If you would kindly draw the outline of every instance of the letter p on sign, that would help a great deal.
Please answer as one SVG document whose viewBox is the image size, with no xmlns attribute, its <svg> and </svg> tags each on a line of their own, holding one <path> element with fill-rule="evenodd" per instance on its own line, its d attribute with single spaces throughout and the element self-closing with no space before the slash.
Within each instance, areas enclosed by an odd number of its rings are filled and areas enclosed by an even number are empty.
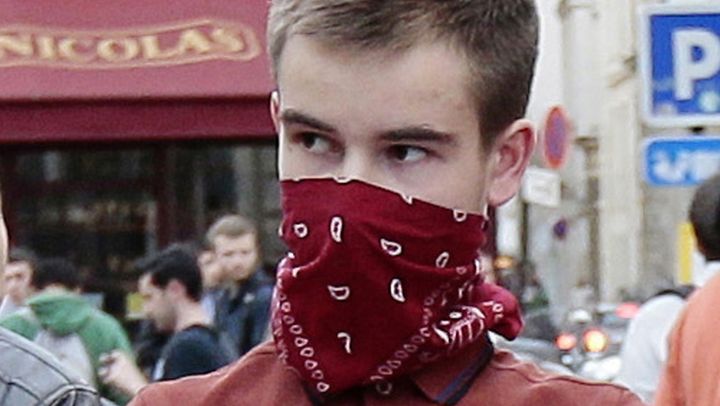
<svg viewBox="0 0 720 406">
<path fill-rule="evenodd" d="M 712 32 L 704 29 L 686 29 L 675 31 L 672 36 L 674 59 L 674 66 L 676 82 L 675 91 L 676 100 L 691 100 L 694 96 L 694 85 L 696 81 L 712 77 L 720 71 L 720 38 Z"/>
</svg>

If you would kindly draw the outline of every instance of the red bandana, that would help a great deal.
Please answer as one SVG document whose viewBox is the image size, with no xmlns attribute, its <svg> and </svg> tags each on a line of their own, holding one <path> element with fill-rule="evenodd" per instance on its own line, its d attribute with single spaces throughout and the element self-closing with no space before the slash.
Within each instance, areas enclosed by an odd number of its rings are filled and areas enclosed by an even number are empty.
<svg viewBox="0 0 720 406">
<path fill-rule="evenodd" d="M 516 300 L 510 293 L 494 285 L 484 283 L 478 258 L 479 248 L 484 244 L 487 219 L 481 216 L 444 208 L 358 181 L 314 179 L 282 182 L 284 219 L 281 234 L 292 252 L 280 264 L 273 308 L 273 333 L 280 359 L 295 369 L 308 384 L 319 393 L 336 393 L 351 387 L 373 383 L 383 383 L 413 371 L 425 364 L 448 356 L 477 341 L 490 329 L 512 340 L 519 333 L 522 323 Z"/>
</svg>

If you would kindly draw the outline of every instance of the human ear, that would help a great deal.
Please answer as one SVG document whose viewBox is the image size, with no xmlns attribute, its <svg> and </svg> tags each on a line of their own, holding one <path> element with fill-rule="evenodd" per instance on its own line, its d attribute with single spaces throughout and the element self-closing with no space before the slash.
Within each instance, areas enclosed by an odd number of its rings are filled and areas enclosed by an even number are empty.
<svg viewBox="0 0 720 406">
<path fill-rule="evenodd" d="M 499 206 L 511 199 L 517 192 L 520 186 L 523 175 L 528 165 L 534 149 L 536 141 L 534 129 L 529 120 L 521 119 L 512 123 L 497 139 L 490 150 L 490 176 L 488 185 L 487 198 L 488 204 L 495 207 Z"/>
<path fill-rule="evenodd" d="M 276 133 L 280 133 L 279 118 L 280 102 L 280 98 L 278 90 L 274 90 L 271 94 L 270 101 L 270 110 L 271 116 Z"/>
<path fill-rule="evenodd" d="M 175 297 L 179 297 L 186 294 L 186 290 L 185 286 L 181 282 L 176 279 L 171 279 L 168 283 L 165 289 L 171 296 Z"/>
</svg>

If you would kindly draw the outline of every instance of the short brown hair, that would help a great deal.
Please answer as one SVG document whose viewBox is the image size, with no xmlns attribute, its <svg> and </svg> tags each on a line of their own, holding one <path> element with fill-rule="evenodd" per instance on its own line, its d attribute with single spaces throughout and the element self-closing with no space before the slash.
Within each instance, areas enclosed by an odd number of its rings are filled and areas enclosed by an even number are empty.
<svg viewBox="0 0 720 406">
<path fill-rule="evenodd" d="M 708 261 L 720 260 L 720 174 L 712 177 L 701 184 L 695 193 L 689 211 L 689 217 L 702 252 Z"/>
<path fill-rule="evenodd" d="M 219 236 L 224 236 L 232 238 L 239 237 L 250 234 L 254 236 L 257 244 L 258 240 L 257 228 L 254 223 L 249 219 L 240 215 L 225 215 L 213 223 L 208 230 L 206 234 L 206 240 L 209 245 L 214 248 L 214 241 Z"/>
<path fill-rule="evenodd" d="M 490 145 L 499 133 L 515 120 L 524 116 L 529 96 L 537 53 L 538 31 L 538 18 L 533 0 L 272 0 L 268 28 L 268 45 L 274 74 L 277 80 L 282 52 L 291 35 L 302 35 L 317 39 L 330 46 L 359 51 L 378 51 L 401 52 L 424 40 L 434 41 L 444 40 L 468 60 L 470 75 L 469 82 L 471 91 L 478 109 L 484 146 Z"/>
</svg>

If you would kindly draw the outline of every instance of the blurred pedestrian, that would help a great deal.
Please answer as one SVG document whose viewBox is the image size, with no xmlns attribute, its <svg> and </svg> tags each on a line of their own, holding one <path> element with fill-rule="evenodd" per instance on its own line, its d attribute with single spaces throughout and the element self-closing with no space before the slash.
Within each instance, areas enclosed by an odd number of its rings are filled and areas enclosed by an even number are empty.
<svg viewBox="0 0 720 406">
<path fill-rule="evenodd" d="M 150 377 L 150 381 L 162 381 L 211 372 L 231 362 L 230 356 L 220 343 L 218 333 L 210 327 L 210 321 L 199 302 L 202 291 L 201 274 L 192 250 L 179 245 L 173 245 L 139 263 L 138 268 L 142 274 L 139 281 L 139 289 L 143 299 L 143 307 L 146 315 L 160 332 L 168 332 L 172 334 L 163 349 Z M 116 351 L 105 357 L 102 375 L 103 381 L 129 395 L 133 396 L 149 382 L 129 356 L 121 351 Z"/>
<path fill-rule="evenodd" d="M 649 403 L 653 401 L 668 354 L 668 339 L 675 322 L 685 305 L 686 299 L 693 290 L 693 286 L 680 286 L 676 288 L 662 290 L 642 304 L 637 313 L 630 321 L 623 342 L 620 354 L 621 366 L 616 382 L 629 388 L 634 392 L 644 401 Z"/>
<path fill-rule="evenodd" d="M 88 382 L 97 386 L 103 396 L 123 405 L 130 399 L 100 382 L 97 373 L 100 366 L 100 355 L 117 350 L 131 354 L 130 344 L 124 329 L 113 317 L 91 305 L 79 294 L 81 282 L 78 271 L 69 261 L 59 258 L 40 260 L 32 275 L 31 284 L 36 293 L 27 300 L 28 310 L 17 312 L 1 320 L 0 325 L 35 342 L 56 356 L 63 364 L 77 372 Z"/>
<path fill-rule="evenodd" d="M 0 305 L 0 318 L 7 316 L 25 307 L 25 302 L 32 293 L 32 288 L 30 282 L 37 258 L 30 250 L 23 248 L 13 248 L 10 252 L 4 274 L 5 295 Z"/>
<path fill-rule="evenodd" d="M 92 406 L 101 405 L 101 400 L 96 390 L 73 371 L 66 368 L 50 353 L 25 338 L 6 329 L 0 327 L 0 405 L 6 406 L 37 405 Z M 4 272 L 7 259 L 8 242 L 7 231 L 0 206 L 0 289 L 4 280 Z"/>
<path fill-rule="evenodd" d="M 261 255 L 256 226 L 248 219 L 239 215 L 228 215 L 219 219 L 209 228 L 206 238 L 211 245 L 223 278 L 227 283 L 218 298 L 215 309 L 215 326 L 225 335 L 236 350 L 240 357 L 265 339 L 269 324 L 270 302 L 272 295 L 272 281 L 261 269 Z"/>
<path fill-rule="evenodd" d="M 720 267 L 720 175 L 716 175 L 701 184 L 695 193 L 690 207 L 689 216 L 696 238 L 699 251 L 706 259 L 706 273 L 716 273 L 713 277 L 690 297 L 671 332 L 669 353 L 654 404 L 672 406 L 689 405 L 693 406 L 716 405 L 720 403 L 720 388 L 717 383 L 720 372 L 720 347 L 715 329 L 720 323 L 720 314 L 716 311 L 720 306 L 720 276 L 716 275 Z"/>
<path fill-rule="evenodd" d="M 278 88 L 271 98 L 271 111 L 279 136 L 279 172 L 283 206 L 282 236 L 290 251 L 278 268 L 271 326 L 275 343 L 262 344 L 225 370 L 188 381 L 150 386 L 135 399 L 137 405 L 182 401 L 197 405 L 241 404 L 246 405 L 455 405 L 640 405 L 640 401 L 628 390 L 611 384 L 585 382 L 577 378 L 550 374 L 493 347 L 488 338 L 490 329 L 512 340 L 519 334 L 522 324 L 517 301 L 505 289 L 484 282 L 478 252 L 489 238 L 486 210 L 509 200 L 516 193 L 536 141 L 530 123 L 522 118 L 528 98 L 537 47 L 538 23 L 533 0 L 272 0 L 268 28 L 269 47 Z"/>
<path fill-rule="evenodd" d="M 212 246 L 204 237 L 203 241 L 197 252 L 197 259 L 200 270 L 202 274 L 203 291 L 201 303 L 210 319 L 214 322 L 216 314 L 216 305 L 222 294 L 226 281 L 223 275 L 223 271 L 216 256 Z"/>
</svg>

